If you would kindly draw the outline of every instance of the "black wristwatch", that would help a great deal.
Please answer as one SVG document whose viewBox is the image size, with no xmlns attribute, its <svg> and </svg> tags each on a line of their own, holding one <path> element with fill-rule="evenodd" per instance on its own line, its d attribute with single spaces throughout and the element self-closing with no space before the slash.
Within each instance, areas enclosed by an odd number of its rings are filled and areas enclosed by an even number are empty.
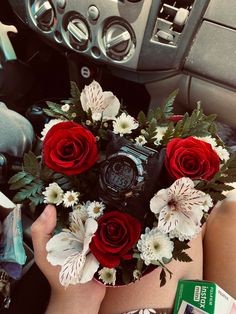
<svg viewBox="0 0 236 314">
<path fill-rule="evenodd" d="M 99 198 L 110 207 L 114 207 L 118 209 L 124 209 L 128 211 L 136 212 L 135 216 L 142 217 L 145 213 L 147 209 L 146 207 L 154 193 L 159 189 L 159 176 L 162 169 L 163 161 L 163 151 L 159 152 L 150 148 L 134 144 L 124 139 L 120 141 L 121 145 L 114 145 L 115 149 L 110 149 L 110 153 L 100 167 L 99 184 Z"/>
</svg>

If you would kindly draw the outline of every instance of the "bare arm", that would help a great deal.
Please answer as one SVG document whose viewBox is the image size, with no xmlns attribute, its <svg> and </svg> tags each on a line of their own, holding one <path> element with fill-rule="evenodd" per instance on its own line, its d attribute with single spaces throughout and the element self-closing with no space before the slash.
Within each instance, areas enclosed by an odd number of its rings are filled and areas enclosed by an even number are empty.
<svg viewBox="0 0 236 314">
<path fill-rule="evenodd" d="M 82 285 L 71 285 L 66 289 L 59 284 L 59 268 L 50 265 L 46 258 L 47 253 L 46 250 L 46 244 L 50 238 L 56 224 L 56 210 L 54 206 L 48 205 L 42 214 L 34 223 L 31 228 L 31 232 L 35 255 L 35 261 L 48 280 L 51 286 L 51 296 L 46 314 L 76 314 L 80 313 L 87 314 L 93 314 L 98 313 L 102 300 L 105 294 L 105 287 L 102 285 L 93 281 L 87 283 Z"/>
<path fill-rule="evenodd" d="M 204 241 L 204 279 L 215 282 L 233 297 L 236 298 L 236 201 L 230 201 L 226 199 L 222 204 L 214 209 L 207 222 L 207 226 Z"/>
</svg>

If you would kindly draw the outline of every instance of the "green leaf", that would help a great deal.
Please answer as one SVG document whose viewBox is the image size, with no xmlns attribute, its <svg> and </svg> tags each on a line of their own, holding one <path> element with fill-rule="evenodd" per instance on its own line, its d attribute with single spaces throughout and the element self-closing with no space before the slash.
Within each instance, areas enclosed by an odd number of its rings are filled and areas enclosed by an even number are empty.
<svg viewBox="0 0 236 314">
<path fill-rule="evenodd" d="M 150 141 L 154 140 L 154 136 L 156 135 L 157 122 L 155 118 L 153 118 L 149 124 L 149 126 L 146 131 L 147 131 L 149 140 Z"/>
<path fill-rule="evenodd" d="M 29 173 L 35 176 L 39 175 L 40 167 L 39 162 L 36 156 L 33 152 L 28 152 L 30 153 L 25 153 L 23 158 L 23 162 L 24 170 Z"/>
<path fill-rule="evenodd" d="M 46 108 L 43 109 L 43 110 L 46 115 L 53 118 L 63 119 L 61 115 L 62 114 L 59 114 L 55 113 L 50 110 Z"/>
<path fill-rule="evenodd" d="M 32 197 L 28 198 L 32 201 L 29 204 L 31 211 L 34 212 L 36 207 L 41 204 L 42 204 L 44 199 L 42 195 L 38 195 L 34 197 Z"/>
<path fill-rule="evenodd" d="M 147 119 L 145 113 L 142 111 L 140 111 L 138 115 L 137 119 L 141 128 L 144 128 L 147 122 Z"/>
<path fill-rule="evenodd" d="M 50 181 L 52 179 L 53 171 L 54 170 L 49 169 L 49 168 L 45 166 L 41 169 L 40 174 L 40 178 L 44 181 Z"/>
<path fill-rule="evenodd" d="M 133 256 L 133 258 L 138 259 L 140 259 L 140 253 L 134 253 Z"/>
<path fill-rule="evenodd" d="M 233 176 L 229 175 L 227 176 L 223 176 L 218 179 L 219 182 L 229 183 L 233 183 L 236 182 L 236 176 Z"/>
<path fill-rule="evenodd" d="M 192 260 L 190 256 L 185 252 L 180 252 L 176 255 L 175 259 L 182 262 L 191 262 Z"/>
<path fill-rule="evenodd" d="M 79 89 L 77 85 L 74 81 L 70 81 L 70 91 L 73 101 L 73 103 L 79 103 L 80 101 L 80 96 L 81 94 Z"/>
<path fill-rule="evenodd" d="M 31 183 L 34 179 L 34 177 L 32 175 L 28 174 L 21 179 L 10 185 L 10 190 L 17 190 Z"/>
<path fill-rule="evenodd" d="M 8 184 L 12 184 L 15 183 L 20 180 L 24 178 L 27 174 L 25 171 L 20 171 L 22 172 L 19 172 L 14 175 L 9 179 Z"/>
<path fill-rule="evenodd" d="M 227 197 L 220 192 L 215 192 L 209 191 L 211 192 L 208 192 L 211 197 L 215 202 L 216 203 L 217 201 L 221 201 L 225 199 Z"/>
<path fill-rule="evenodd" d="M 172 259 L 173 258 L 168 258 L 170 259 L 163 257 L 162 260 L 163 263 L 166 264 L 170 263 Z"/>
<path fill-rule="evenodd" d="M 24 200 L 27 199 L 28 199 L 32 196 L 36 196 L 35 195 L 40 193 L 42 189 L 43 185 L 44 184 L 40 181 L 35 181 L 23 188 L 19 191 L 16 194 L 13 199 L 14 202 L 19 203 Z"/>
<path fill-rule="evenodd" d="M 122 280 L 125 284 L 129 284 L 132 280 L 132 274 L 129 269 L 128 269 L 125 267 L 123 267 L 122 270 Z"/>
<path fill-rule="evenodd" d="M 174 90 L 171 94 L 170 94 L 166 100 L 164 105 L 162 109 L 163 111 L 163 116 L 166 118 L 168 118 L 172 116 L 173 114 L 173 105 L 177 95 L 179 91 L 179 89 Z"/>
<path fill-rule="evenodd" d="M 166 273 L 164 269 L 162 268 L 160 275 L 160 287 L 164 286 L 166 283 Z"/>
</svg>

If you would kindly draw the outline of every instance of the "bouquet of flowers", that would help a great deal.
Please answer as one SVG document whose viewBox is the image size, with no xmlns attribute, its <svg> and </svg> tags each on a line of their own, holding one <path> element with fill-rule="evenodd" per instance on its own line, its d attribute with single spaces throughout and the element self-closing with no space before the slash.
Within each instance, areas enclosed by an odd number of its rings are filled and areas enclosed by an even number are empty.
<svg viewBox="0 0 236 314">
<path fill-rule="evenodd" d="M 236 156 L 230 152 L 218 136 L 215 124 L 216 115 L 205 116 L 199 104 L 192 114 L 174 115 L 173 104 L 177 91 L 171 94 L 164 105 L 147 114 L 140 112 L 136 119 L 129 114 L 111 92 L 103 91 L 98 82 L 94 81 L 80 92 L 75 83 L 71 83 L 71 99 L 58 103 L 47 102 L 48 108 L 43 111 L 52 119 L 43 128 L 41 140 L 42 148 L 39 155 L 32 152 L 25 154 L 21 172 L 14 175 L 9 181 L 11 190 L 18 190 L 13 201 L 18 203 L 27 202 L 32 209 L 42 203 L 55 204 L 58 212 L 58 226 L 55 234 L 47 244 L 48 260 L 51 264 L 61 266 L 60 281 L 63 286 L 71 284 L 84 283 L 94 278 L 107 285 L 120 285 L 132 283 L 154 269 L 160 267 L 160 286 L 165 284 L 167 275 L 172 275 L 167 265 L 174 259 L 183 262 L 191 262 L 191 257 L 185 252 L 189 247 L 189 241 L 197 236 L 215 203 L 224 198 L 224 191 L 233 189 L 229 183 L 236 181 Z"/>
</svg>

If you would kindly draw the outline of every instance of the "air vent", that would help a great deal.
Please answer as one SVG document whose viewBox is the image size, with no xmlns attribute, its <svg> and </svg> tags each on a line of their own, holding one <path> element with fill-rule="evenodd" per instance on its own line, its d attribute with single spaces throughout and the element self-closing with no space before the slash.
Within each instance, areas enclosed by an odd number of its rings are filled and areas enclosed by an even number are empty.
<svg viewBox="0 0 236 314">
<path fill-rule="evenodd" d="M 160 11 L 158 15 L 157 19 L 152 38 L 153 41 L 159 42 L 170 45 L 176 46 L 178 42 L 179 37 L 183 30 L 185 25 L 188 18 L 194 2 L 194 0 L 175 0 L 177 1 L 171 0 L 163 1 Z"/>
</svg>

